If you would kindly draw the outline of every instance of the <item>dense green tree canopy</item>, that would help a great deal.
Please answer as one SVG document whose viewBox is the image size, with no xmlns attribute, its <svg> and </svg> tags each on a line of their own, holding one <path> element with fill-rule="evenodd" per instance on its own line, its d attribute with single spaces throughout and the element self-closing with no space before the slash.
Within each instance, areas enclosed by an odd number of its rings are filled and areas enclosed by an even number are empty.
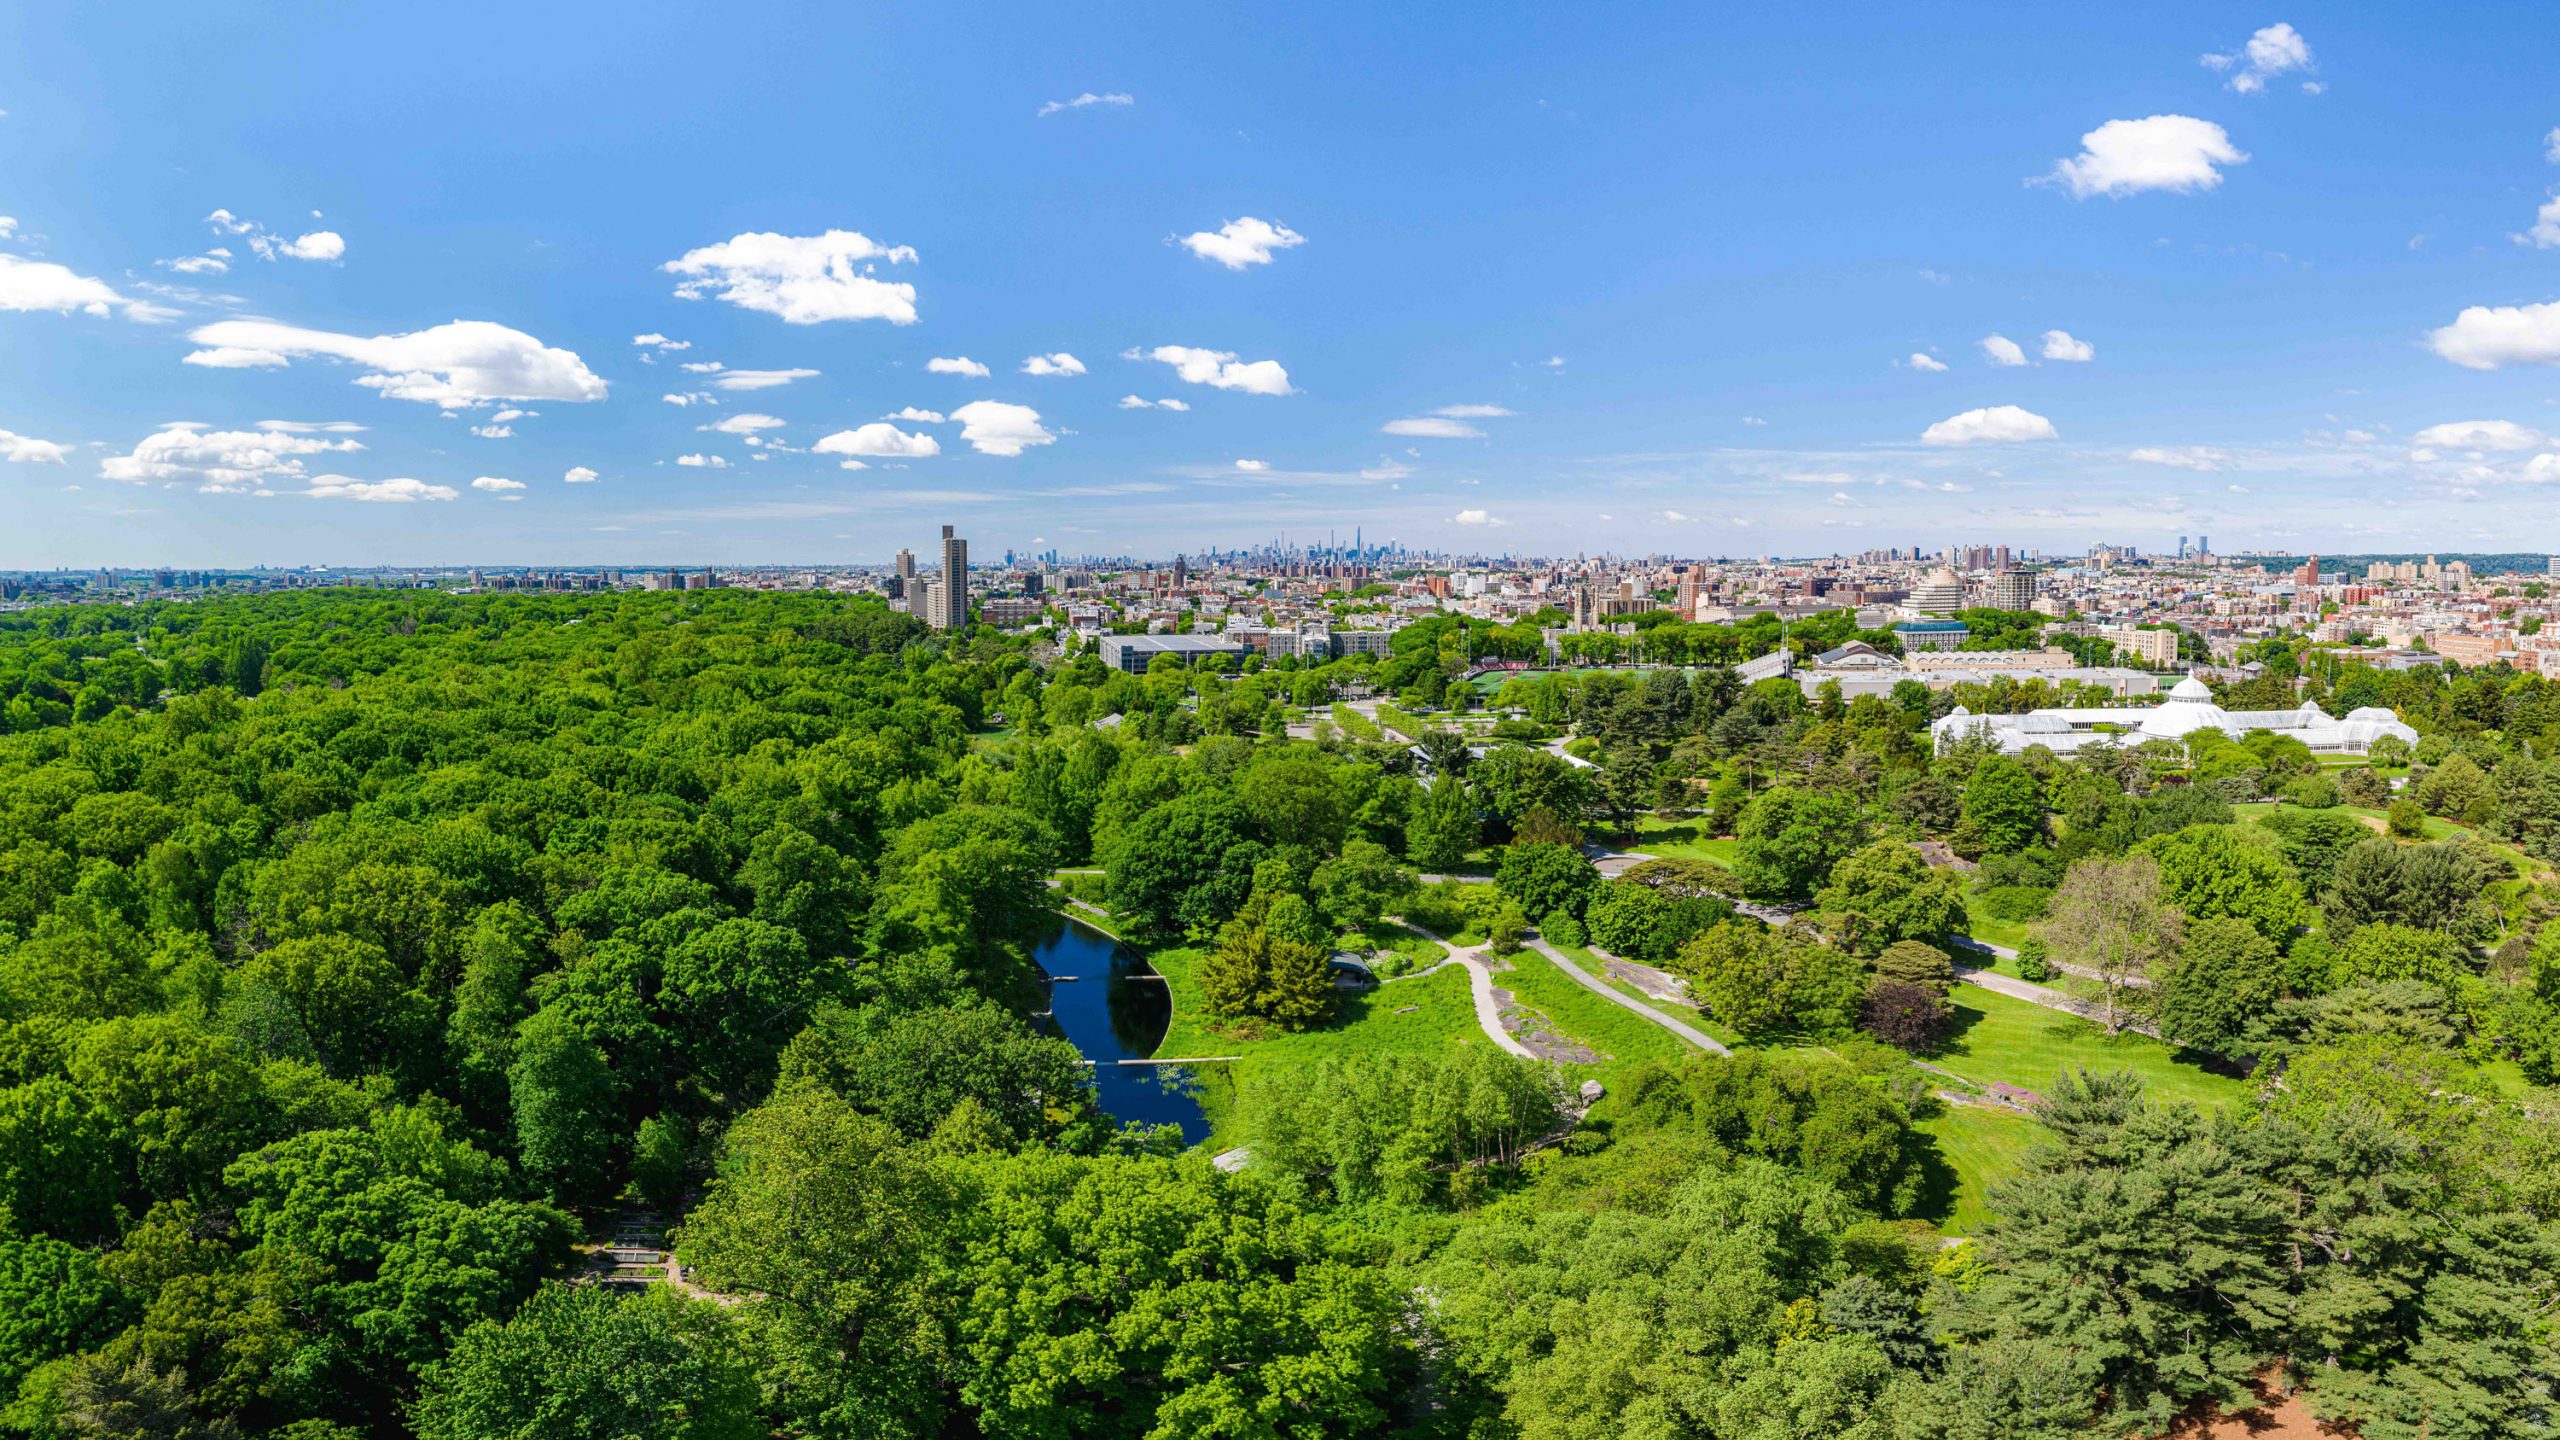
<svg viewBox="0 0 2560 1440">
<path fill-rule="evenodd" d="M 1067 632 L 936 634 L 866 598 L 738 591 L 477 596 L 344 590 L 0 612 L 0 1429 L 44 1440 L 115 1433 L 336 1440 L 531 1434 L 876 1436 L 1993 1437 L 2146 1430 L 2263 1372 L 2371 1437 L 2529 1434 L 2550 1394 L 2560 1141 L 2544 1089 L 2560 1072 L 2559 685 L 2499 668 L 2379 673 L 2288 639 L 2254 647 L 2265 706 L 2386 704 L 2422 735 L 2397 835 L 2321 791 L 2323 762 L 2272 734 L 2003 755 L 1927 732 L 1937 715 L 2101 701 L 2039 677 L 1856 697 L 1734 677 L 1735 660 L 1852 639 L 1850 613 L 1560 636 L 1566 668 L 1470 684 L 1470 659 L 1546 656 L 1543 628 L 1436 614 L 1395 632 L 1391 654 L 1113 672 Z M 1166 990 L 1248 1060 L 1184 1076 L 1218 1124 L 1206 1147 L 1104 1113 L 1083 1055 L 1051 1028 L 1034 958 L 1066 909 L 1154 951 Z M 1955 982 L 1947 948 L 1968 931 L 2062 961 L 2044 980 L 2257 1074 L 2244 1083 Z M 1644 960 L 1674 972 L 1737 1054 L 1705 1056 L 1516 946 L 1528 924 L 1608 953 L 1577 958 L 1617 1000 L 1685 1014 Z M 2162 1104 L 2123 1080 L 2021 1073 L 2019 1043 L 2172 1062 L 2220 1107 Z M 603 1244 L 658 1230 L 690 1271 L 632 1298 L 578 1282 Z M 1330 950 L 1377 950 L 1382 974 L 1438 958 L 1395 914 L 1497 952 L 1359 995 L 1334 988 Z M 1451 716 L 1411 745 L 1412 718 L 1290 713 L 1360 691 Z M 1603 882 L 1578 850 L 1584 835 L 1627 831 L 1654 859 Z M 1491 1043 L 1471 1002 L 1493 986 L 1496 1025 L 1559 1061 L 1524 1061 Z M 2366 807 L 2388 799 L 2384 771 L 2348 766 L 2337 789 Z"/>
</svg>

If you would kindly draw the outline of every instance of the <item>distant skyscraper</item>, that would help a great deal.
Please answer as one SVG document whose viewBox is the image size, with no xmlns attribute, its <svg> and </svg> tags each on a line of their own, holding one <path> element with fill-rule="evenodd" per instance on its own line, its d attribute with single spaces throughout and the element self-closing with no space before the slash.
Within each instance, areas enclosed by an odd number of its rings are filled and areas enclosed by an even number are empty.
<svg viewBox="0 0 2560 1440">
<path fill-rule="evenodd" d="M 968 565 L 967 540 L 955 536 L 952 525 L 943 525 L 941 529 L 941 572 L 933 592 L 933 602 L 925 619 L 935 629 L 954 630 L 965 628 L 968 614 Z"/>
</svg>

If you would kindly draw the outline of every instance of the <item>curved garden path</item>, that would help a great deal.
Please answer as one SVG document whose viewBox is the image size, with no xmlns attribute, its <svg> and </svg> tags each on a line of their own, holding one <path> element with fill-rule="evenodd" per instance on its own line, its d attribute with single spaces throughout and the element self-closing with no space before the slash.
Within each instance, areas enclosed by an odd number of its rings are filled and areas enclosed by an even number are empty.
<svg viewBox="0 0 2560 1440">
<path fill-rule="evenodd" d="M 1398 979 L 1417 979 L 1450 964 L 1462 965 L 1467 971 L 1473 1007 L 1478 1024 L 1488 1039 L 1507 1052 L 1529 1059 L 1541 1058 L 1537 1053 L 1507 1030 L 1501 1021 L 1501 1005 L 1494 991 L 1491 968 L 1482 946 L 1462 947 L 1419 925 L 1398 917 L 1403 924 L 1443 946 L 1450 953 L 1447 960 Z"/>
<path fill-rule="evenodd" d="M 1728 1057 L 1733 1053 L 1728 1047 L 1698 1029 L 1624 994 L 1583 969 L 1542 938 L 1533 938 L 1526 943 L 1584 987 L 1707 1052 Z"/>
</svg>

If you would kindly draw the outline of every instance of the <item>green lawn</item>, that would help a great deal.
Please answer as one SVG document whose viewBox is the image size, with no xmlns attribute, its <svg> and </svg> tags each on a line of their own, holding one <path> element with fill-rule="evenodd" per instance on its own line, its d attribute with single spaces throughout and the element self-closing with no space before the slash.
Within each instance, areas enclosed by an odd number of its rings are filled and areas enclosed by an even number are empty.
<svg viewBox="0 0 2560 1440">
<path fill-rule="evenodd" d="M 2542 862 L 2513 847 L 2491 839 L 2469 826 L 2431 815 L 2424 817 L 2424 840 L 2433 842 L 2449 840 L 2459 835 L 2470 834 L 2517 865 L 2521 874 L 2531 875 L 2549 868 Z M 2250 802 L 2233 806 L 2240 823 L 2260 825 L 2279 808 L 2272 802 Z M 2340 805 L 2330 812 L 2356 816 L 2377 827 L 2377 833 L 2388 833 L 2378 828 L 2388 823 L 2387 811 L 2380 809 Z"/>
<path fill-rule="evenodd" d="M 1670 819 L 1648 815 L 1639 818 L 1635 848 L 1649 854 L 1708 860 L 1731 868 L 1736 862 L 1737 840 L 1709 835 L 1702 820 L 1692 818 Z"/>
<path fill-rule="evenodd" d="M 1426 968 L 1448 957 L 1446 946 L 1419 931 L 1393 921 L 1383 919 L 1363 929 L 1343 932 L 1336 940 L 1337 948 L 1366 952 L 1392 952 L 1403 957 L 1413 971 Z"/>
<path fill-rule="evenodd" d="M 1974 939 L 2016 949 L 2034 934 L 2033 923 L 1998 919 L 1982 909 L 1981 897 L 1968 885 L 1963 892 L 1967 918 L 1967 933 Z"/>
<path fill-rule="evenodd" d="M 1194 976 L 1204 952 L 1186 948 L 1152 952 L 1149 963 L 1166 978 L 1174 1013 L 1156 1054 L 1168 1058 L 1235 1055 L 1235 1063 L 1198 1066 L 1201 1102 L 1211 1124 L 1213 1149 L 1229 1144 L 1236 1089 L 1263 1070 L 1304 1068 L 1326 1060 L 1385 1053 L 1442 1055 L 1462 1046 L 1491 1044 L 1476 1026 L 1466 973 L 1458 966 L 1358 993 L 1342 992 L 1335 1020 L 1320 1029 L 1300 1032 L 1265 1030 L 1249 1038 L 1212 1027 Z"/>
<path fill-rule="evenodd" d="M 2550 1089 L 2536 1086 L 2526 1077 L 2519 1063 L 2508 1059 L 2501 1059 L 2474 1066 L 2475 1072 L 2481 1079 L 2480 1090 L 2486 1094 L 2529 1104 L 2542 1104 L 2550 1101 L 2555 1093 Z"/>
<path fill-rule="evenodd" d="M 2109 1037 L 2093 1022 L 1960 983 L 1950 995 L 1956 1010 L 1956 1036 L 1943 1051 L 1929 1058 L 1945 1069 L 1976 1083 L 2001 1083 L 2041 1093 L 2065 1070 L 2079 1066 L 2094 1071 L 2129 1069 L 2143 1077 L 2154 1099 L 2217 1106 L 2240 1098 L 2245 1082 L 2209 1072 L 2196 1063 L 2194 1054 L 2130 1031 Z"/>
<path fill-rule="evenodd" d="M 2013 1171 L 2024 1152 L 2049 1135 L 2042 1126 L 2023 1116 L 1979 1106 L 1947 1105 L 1940 1115 L 1916 1124 L 1916 1129 L 1934 1139 L 1949 1173 L 1941 1177 L 1942 1184 L 1923 1202 L 1921 1215 L 1936 1222 L 1943 1234 L 1976 1234 L 1989 1217 L 1987 1196 L 1990 1185 Z"/>
<path fill-rule="evenodd" d="M 1603 960 L 1588 949 L 1559 945 L 1557 949 L 1610 986 L 1613 991 L 1666 1016 L 1677 1019 L 1736 1049 L 1744 1048 L 1752 1043 L 1708 1016 L 1695 1006 L 1660 1000 L 1609 973 Z"/>
<path fill-rule="evenodd" d="M 1977 950 L 1960 950 L 1953 952 L 1953 958 L 1959 966 L 1983 969 L 2015 979 L 2024 979 L 2017 960 L 2013 957 Z M 2063 989 L 2070 977 L 2057 975 L 2045 981 L 2037 982 L 2056 989 Z"/>
<path fill-rule="evenodd" d="M 1510 957 L 1511 969 L 1495 973 L 1494 983 L 1546 1018 L 1553 1031 L 1587 1045 L 1605 1058 L 1592 1070 L 1604 1078 L 1626 1065 L 1645 1060 L 1672 1060 L 1699 1051 L 1668 1031 L 1633 1014 L 1581 985 L 1532 948 Z M 1596 974 L 1598 962 L 1584 953 L 1575 959 Z"/>
</svg>

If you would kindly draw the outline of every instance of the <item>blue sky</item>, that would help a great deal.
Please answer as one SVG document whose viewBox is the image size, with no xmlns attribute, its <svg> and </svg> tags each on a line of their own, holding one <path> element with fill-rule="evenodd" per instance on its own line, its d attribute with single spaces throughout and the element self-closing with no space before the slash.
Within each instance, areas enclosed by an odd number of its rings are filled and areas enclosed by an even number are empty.
<svg viewBox="0 0 2560 1440">
<path fill-rule="evenodd" d="M 0 564 L 876 562 L 954 522 L 978 549 L 1158 554 L 1337 531 L 1475 551 L 1788 554 L 1980 540 L 2065 550 L 2210 533 L 2220 549 L 2546 548 L 2560 519 L 2560 205 L 2560 14 L 2538 5 L 2256 9 L 2209 7 L 1066 7 L 126 5 L 0 10 Z"/>
</svg>

